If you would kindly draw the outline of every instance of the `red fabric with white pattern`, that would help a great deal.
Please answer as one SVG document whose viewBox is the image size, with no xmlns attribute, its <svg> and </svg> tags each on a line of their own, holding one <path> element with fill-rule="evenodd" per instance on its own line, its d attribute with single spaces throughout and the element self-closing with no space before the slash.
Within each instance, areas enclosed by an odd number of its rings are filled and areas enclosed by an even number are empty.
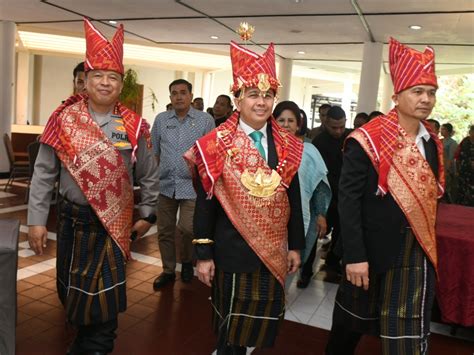
<svg viewBox="0 0 474 355">
<path fill-rule="evenodd" d="M 111 42 L 109 42 L 101 32 L 94 27 L 88 19 L 84 19 L 84 23 L 86 44 L 86 50 L 85 71 L 94 70 L 109 70 L 124 74 L 123 59 L 124 30 L 123 25 L 119 26 Z"/>
<path fill-rule="evenodd" d="M 270 85 L 270 87 L 276 91 L 280 85 L 276 75 L 275 58 L 274 46 L 272 42 L 263 55 L 258 54 L 250 50 L 239 45 L 235 42 L 231 40 L 230 47 L 230 53 L 232 65 L 234 83 L 231 90 L 236 93 L 242 86 L 249 87 L 257 86 L 259 81 L 258 74 L 267 74 Z"/>
<path fill-rule="evenodd" d="M 386 115 L 382 115 L 375 118 L 366 124 L 354 131 L 348 138 L 353 138 L 358 132 L 362 132 L 370 143 L 371 151 L 370 157 L 374 166 L 377 171 L 379 176 L 378 183 L 378 194 L 384 195 L 389 191 L 387 177 L 390 169 L 393 163 L 393 157 L 399 138 L 401 128 L 399 125 L 399 120 L 396 108 L 394 108 Z M 438 159 L 439 193 L 439 197 L 443 196 L 445 183 L 443 161 L 443 149 L 442 144 L 438 137 L 432 130 L 426 120 L 421 121 L 429 133 L 431 138 L 435 141 L 437 147 Z"/>
<path fill-rule="evenodd" d="M 130 257 L 130 237 L 133 213 L 133 189 L 127 169 L 121 154 L 96 123 L 89 114 L 87 98 L 75 97 L 69 98 L 67 106 L 62 107 L 62 110 L 53 114 L 50 119 L 41 138 L 42 143 L 50 145 L 55 151 L 57 155 L 86 198 L 104 227 L 119 247 L 127 261 Z"/>
<path fill-rule="evenodd" d="M 72 146 L 68 136 L 61 131 L 59 121 L 59 116 L 70 106 L 82 100 L 87 104 L 88 98 L 87 94 L 78 94 L 70 97 L 52 113 L 47 123 L 43 134 L 41 138 L 41 142 L 49 145 L 56 149 L 63 149 L 72 160 L 76 161 L 78 153 Z M 119 102 L 117 102 L 113 112 L 122 117 L 126 131 L 128 139 L 132 147 L 132 162 L 136 161 L 136 151 L 138 147 L 138 141 L 141 136 L 145 137 L 148 146 L 151 147 L 151 141 L 149 129 L 149 125 L 144 118 L 141 117 L 136 113 L 129 109 Z"/>
<path fill-rule="evenodd" d="M 430 85 L 438 87 L 437 80 L 435 73 L 434 52 L 433 48 L 428 46 L 423 53 L 404 45 L 392 38 L 390 38 L 389 45 L 389 56 L 390 70 L 395 93 L 398 93 L 408 88 L 418 85 Z"/>
</svg>

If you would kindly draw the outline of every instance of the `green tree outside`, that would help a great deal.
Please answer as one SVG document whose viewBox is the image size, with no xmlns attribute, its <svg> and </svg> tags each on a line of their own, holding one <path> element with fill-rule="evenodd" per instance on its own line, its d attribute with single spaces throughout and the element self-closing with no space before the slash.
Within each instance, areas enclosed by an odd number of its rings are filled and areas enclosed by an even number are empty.
<svg viewBox="0 0 474 355">
<path fill-rule="evenodd" d="M 467 136 L 470 125 L 474 125 L 474 74 L 466 74 L 462 75 L 456 75 L 442 76 L 438 78 L 439 89 L 437 93 L 437 103 L 430 117 L 438 120 L 441 124 L 450 122 L 453 126 L 455 132 L 453 138 L 459 143 L 463 138 Z"/>
</svg>

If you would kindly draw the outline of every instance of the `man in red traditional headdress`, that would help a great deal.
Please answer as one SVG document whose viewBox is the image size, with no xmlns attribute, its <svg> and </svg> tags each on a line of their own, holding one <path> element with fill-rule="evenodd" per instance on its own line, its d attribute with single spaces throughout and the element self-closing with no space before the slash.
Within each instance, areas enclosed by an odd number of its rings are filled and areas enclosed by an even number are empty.
<svg viewBox="0 0 474 355">
<path fill-rule="evenodd" d="M 380 336 L 384 354 L 425 354 L 427 350 L 431 311 L 433 302 L 437 262 L 435 227 L 437 200 L 443 193 L 444 177 L 442 153 L 443 149 L 437 136 L 426 121 L 436 103 L 437 80 L 435 74 L 433 49 L 429 47 L 422 53 L 391 39 L 389 45 L 390 69 L 395 92 L 392 98 L 396 106 L 386 115 L 379 116 L 354 131 L 346 140 L 343 165 L 339 187 L 339 208 L 345 272 L 336 297 L 331 333 L 325 354 L 352 354 L 363 332 Z"/>
<path fill-rule="evenodd" d="M 85 18 L 85 31 L 87 48 L 85 64 L 85 83 L 87 92 L 70 97 L 52 114 L 45 128 L 32 180 L 28 209 L 29 241 L 31 248 L 40 256 L 46 246 L 48 232 L 46 226 L 52 193 L 58 174 L 60 187 L 59 218 L 57 234 L 57 286 L 60 299 L 65 308 L 67 321 L 78 328 L 77 336 L 69 351 L 70 354 L 104 354 L 112 352 L 116 334 L 118 313 L 126 310 L 125 262 L 130 258 L 130 238 L 133 233 L 139 237 L 146 233 L 156 218 L 154 211 L 158 194 L 156 163 L 151 149 L 149 126 L 143 118 L 119 103 L 118 99 L 123 86 L 123 26 L 119 27 L 110 43 L 89 21 Z M 141 199 L 139 211 L 142 218 L 133 224 L 133 165 L 135 165 L 135 176 L 141 187 Z"/>
<path fill-rule="evenodd" d="M 271 115 L 279 83 L 276 77 L 273 43 L 262 56 L 231 42 L 231 49 L 234 83 L 232 90 L 235 96 L 236 112 L 217 128 L 200 139 L 185 155 L 199 176 L 196 180 L 197 198 L 194 219 L 195 247 L 199 280 L 212 287 L 213 324 L 218 337 L 217 354 L 245 354 L 246 347 L 272 347 L 284 314 L 284 283 L 287 273 L 294 273 L 300 264 L 299 250 L 304 249 L 304 231 L 297 171 L 301 160 L 303 144 L 291 134 L 280 128 Z"/>
</svg>

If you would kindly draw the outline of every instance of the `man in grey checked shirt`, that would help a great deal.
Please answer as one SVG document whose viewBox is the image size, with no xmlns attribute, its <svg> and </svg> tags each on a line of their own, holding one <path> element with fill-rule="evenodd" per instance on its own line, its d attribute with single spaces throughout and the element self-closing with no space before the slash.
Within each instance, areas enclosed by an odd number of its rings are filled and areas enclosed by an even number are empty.
<svg viewBox="0 0 474 355">
<path fill-rule="evenodd" d="M 176 254 L 175 239 L 177 212 L 179 207 L 179 225 L 182 232 L 182 241 L 180 250 L 182 266 L 181 276 L 182 282 L 191 282 L 193 275 L 193 268 L 192 264 L 193 248 L 192 244 L 193 234 L 193 218 L 196 194 L 193 187 L 191 173 L 183 157 L 184 153 L 194 144 L 196 140 L 215 128 L 214 120 L 209 114 L 194 109 L 191 105 L 193 97 L 191 84 L 182 78 L 174 81 L 169 85 L 170 97 L 174 110 L 159 113 L 155 119 L 151 133 L 153 147 L 159 167 L 159 186 L 160 192 L 157 211 L 158 221 L 158 238 L 164 272 L 155 279 L 153 287 L 157 290 L 175 280 Z"/>
</svg>

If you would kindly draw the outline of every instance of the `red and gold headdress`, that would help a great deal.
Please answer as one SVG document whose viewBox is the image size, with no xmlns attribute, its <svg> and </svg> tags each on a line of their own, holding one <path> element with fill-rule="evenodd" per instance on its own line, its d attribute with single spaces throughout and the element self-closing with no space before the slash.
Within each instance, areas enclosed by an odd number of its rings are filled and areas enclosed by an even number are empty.
<svg viewBox="0 0 474 355">
<path fill-rule="evenodd" d="M 432 85 L 438 88 L 437 79 L 435 74 L 434 49 L 428 46 L 423 53 L 404 45 L 392 38 L 390 38 L 389 45 L 389 56 L 390 70 L 395 93 L 397 94 L 406 89 L 418 85 Z"/>
<path fill-rule="evenodd" d="M 94 70 L 109 70 L 124 74 L 123 59 L 124 30 L 123 25 L 119 26 L 111 42 L 109 42 L 101 32 L 95 28 L 89 20 L 85 18 L 84 22 L 86 45 L 86 50 L 85 71 Z"/>
<path fill-rule="evenodd" d="M 257 87 L 262 91 L 267 91 L 272 88 L 276 93 L 280 84 L 276 76 L 275 57 L 274 46 L 272 42 L 262 56 L 239 45 L 233 41 L 230 42 L 230 52 L 233 74 L 233 83 L 231 90 L 235 93 L 244 87 Z"/>
</svg>

